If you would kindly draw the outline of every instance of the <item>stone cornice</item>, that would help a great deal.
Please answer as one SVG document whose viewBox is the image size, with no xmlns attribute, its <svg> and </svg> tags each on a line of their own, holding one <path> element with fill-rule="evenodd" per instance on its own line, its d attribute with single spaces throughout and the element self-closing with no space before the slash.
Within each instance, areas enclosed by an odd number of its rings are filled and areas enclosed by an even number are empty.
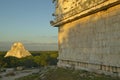
<svg viewBox="0 0 120 80">
<path fill-rule="evenodd" d="M 120 0 L 107 0 L 101 3 L 101 4 L 98 4 L 99 5 L 93 6 L 94 7 L 89 8 L 82 11 L 81 12 L 76 12 L 77 10 L 76 10 L 77 8 L 72 11 L 74 13 L 71 13 L 72 15 L 69 15 L 69 17 L 65 18 L 56 19 L 56 20 L 50 22 L 52 26 L 54 26 L 54 27 L 59 27 L 60 26 L 70 22 L 84 17 L 94 13 L 93 14 L 100 11 L 105 10 L 111 7 L 113 7 L 113 6 L 120 4 Z M 59 17 L 56 17 L 56 18 L 59 18 Z M 75 10 L 76 10 L 76 11 Z M 79 10 L 78 10 L 79 11 Z M 70 13 L 69 14 L 70 14 Z"/>
</svg>

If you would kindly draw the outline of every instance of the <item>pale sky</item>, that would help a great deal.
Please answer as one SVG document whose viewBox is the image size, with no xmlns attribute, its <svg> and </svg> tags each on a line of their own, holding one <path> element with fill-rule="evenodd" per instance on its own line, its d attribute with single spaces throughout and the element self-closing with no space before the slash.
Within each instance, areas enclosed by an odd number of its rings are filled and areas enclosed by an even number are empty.
<svg viewBox="0 0 120 80">
<path fill-rule="evenodd" d="M 57 28 L 51 26 L 49 22 L 53 19 L 52 13 L 54 12 L 54 3 L 53 5 L 52 0 L 0 0 L 0 51 L 6 49 L 4 50 L 8 50 L 13 43 L 18 41 L 23 43 L 28 49 L 37 50 L 42 50 L 43 48 L 52 49 L 52 48 L 57 49 Z M 46 45 L 47 47 L 44 46 Z"/>
</svg>

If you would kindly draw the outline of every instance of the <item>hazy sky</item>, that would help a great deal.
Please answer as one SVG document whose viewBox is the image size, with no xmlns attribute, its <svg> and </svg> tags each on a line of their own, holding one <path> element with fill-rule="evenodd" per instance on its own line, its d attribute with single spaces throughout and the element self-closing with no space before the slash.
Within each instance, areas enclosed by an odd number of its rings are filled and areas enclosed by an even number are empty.
<svg viewBox="0 0 120 80">
<path fill-rule="evenodd" d="M 5 49 L 5 47 L 9 47 L 13 42 L 17 42 L 19 41 L 25 44 L 29 44 L 29 47 L 36 46 L 36 44 L 40 46 L 39 49 L 41 46 L 41 44 L 46 44 L 48 46 L 52 45 L 52 43 L 57 43 L 57 28 L 52 27 L 49 22 L 53 19 L 52 14 L 54 11 L 54 3 L 53 5 L 52 0 L 0 0 L 0 50 L 3 49 Z M 31 43 L 32 45 L 32 46 L 30 45 Z M 51 44 L 48 44 L 49 43 Z"/>
</svg>

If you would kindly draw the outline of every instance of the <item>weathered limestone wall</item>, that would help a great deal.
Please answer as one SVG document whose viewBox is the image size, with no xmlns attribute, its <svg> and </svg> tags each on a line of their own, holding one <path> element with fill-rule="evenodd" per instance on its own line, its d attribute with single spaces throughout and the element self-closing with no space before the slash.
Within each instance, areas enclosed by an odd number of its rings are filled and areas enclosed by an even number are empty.
<svg viewBox="0 0 120 80">
<path fill-rule="evenodd" d="M 116 5 L 116 6 L 110 8 L 106 10 L 95 13 L 90 15 L 68 23 L 60 26 L 59 29 L 59 40 L 58 38 L 59 44 L 59 58 L 58 66 L 65 67 L 74 67 L 77 69 L 85 69 L 90 71 L 101 72 L 108 74 L 112 74 L 112 73 L 116 74 L 120 76 L 120 5 Z"/>
</svg>

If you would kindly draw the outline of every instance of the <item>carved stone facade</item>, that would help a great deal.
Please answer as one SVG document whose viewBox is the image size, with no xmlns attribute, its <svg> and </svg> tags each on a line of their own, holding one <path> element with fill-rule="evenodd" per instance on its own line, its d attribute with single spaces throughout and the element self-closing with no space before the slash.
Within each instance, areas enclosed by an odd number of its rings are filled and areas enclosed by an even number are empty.
<svg viewBox="0 0 120 80">
<path fill-rule="evenodd" d="M 111 75 L 115 75 L 120 76 L 120 0 L 56 0 L 56 10 L 55 14 L 56 16 L 55 20 L 51 22 L 52 25 L 59 28 L 58 36 L 59 48 L 59 55 L 58 60 L 59 58 L 58 66 L 61 67 L 72 67 L 76 69 L 82 69 L 99 73 L 103 73 Z"/>
</svg>

